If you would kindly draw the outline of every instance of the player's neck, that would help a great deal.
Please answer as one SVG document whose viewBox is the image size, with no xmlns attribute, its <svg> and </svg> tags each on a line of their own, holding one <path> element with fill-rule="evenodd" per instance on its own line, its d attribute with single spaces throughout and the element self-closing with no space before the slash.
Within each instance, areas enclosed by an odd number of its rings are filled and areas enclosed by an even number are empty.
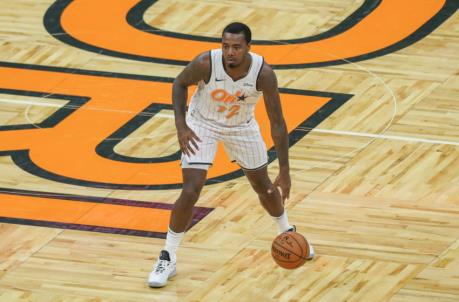
<svg viewBox="0 0 459 302">
<path fill-rule="evenodd" d="M 234 67 L 230 67 L 225 61 L 223 61 L 223 65 L 226 72 L 234 81 L 236 81 L 244 77 L 248 74 L 251 65 L 252 57 L 248 54 L 247 54 L 244 61 L 240 64 L 239 65 Z"/>
</svg>

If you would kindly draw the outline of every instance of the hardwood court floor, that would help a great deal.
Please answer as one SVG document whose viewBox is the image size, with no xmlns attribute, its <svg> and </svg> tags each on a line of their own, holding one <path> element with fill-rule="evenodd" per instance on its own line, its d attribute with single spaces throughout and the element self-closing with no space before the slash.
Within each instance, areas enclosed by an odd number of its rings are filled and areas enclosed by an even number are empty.
<svg viewBox="0 0 459 302">
<path fill-rule="evenodd" d="M 200 1 L 22 0 L 3 2 L 0 11 L 0 267 L 0 301 L 128 301 L 459 301 L 459 17 L 456 0 L 440 0 L 240 1 Z M 193 227 L 189 230 L 178 253 L 178 275 L 163 289 L 149 289 L 145 280 L 162 246 L 171 206 L 179 194 L 180 171 L 176 159 L 177 145 L 170 101 L 170 84 L 196 50 L 219 44 L 196 36 L 219 37 L 222 28 L 234 19 L 250 24 L 255 40 L 272 41 L 253 45 L 276 69 L 286 117 L 294 142 L 290 149 L 293 189 L 287 205 L 290 221 L 314 244 L 318 257 L 296 270 L 288 271 L 275 266 L 269 250 L 277 228 L 258 203 L 257 198 L 244 177 L 220 152 L 212 170 L 212 182 L 206 185 L 199 200 Z M 260 124 L 269 142 L 269 128 L 260 103 Z M 278 166 L 275 158 L 269 166 L 270 175 L 275 178 Z M 166 161 L 156 162 L 152 159 L 167 156 Z"/>
</svg>

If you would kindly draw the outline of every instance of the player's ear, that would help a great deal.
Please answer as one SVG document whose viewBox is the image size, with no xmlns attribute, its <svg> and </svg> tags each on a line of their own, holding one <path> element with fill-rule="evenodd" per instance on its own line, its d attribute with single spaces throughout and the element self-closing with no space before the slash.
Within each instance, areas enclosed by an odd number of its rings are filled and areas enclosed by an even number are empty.
<svg viewBox="0 0 459 302">
<path fill-rule="evenodd" d="M 251 45 L 250 41 L 248 44 L 247 42 L 247 47 L 249 51 L 251 46 Z"/>
</svg>

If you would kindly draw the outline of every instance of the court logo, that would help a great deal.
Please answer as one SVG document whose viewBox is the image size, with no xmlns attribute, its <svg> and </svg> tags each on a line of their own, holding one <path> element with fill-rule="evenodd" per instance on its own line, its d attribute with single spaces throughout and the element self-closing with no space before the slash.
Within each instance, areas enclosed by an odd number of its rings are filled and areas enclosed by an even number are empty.
<svg viewBox="0 0 459 302">
<path fill-rule="evenodd" d="M 314 36 L 280 41 L 260 40 L 253 40 L 251 50 L 264 56 L 274 69 L 293 69 L 336 65 L 365 60 L 385 55 L 409 46 L 428 35 L 452 15 L 458 8 L 459 0 L 422 0 L 422 6 L 418 0 L 366 0 L 356 11 L 332 29 Z M 173 32 L 153 27 L 146 23 L 143 17 L 146 10 L 157 2 L 153 0 L 126 0 L 117 2 L 116 9 L 104 14 L 92 13 L 105 10 L 112 5 L 112 0 L 57 0 L 48 10 L 44 19 L 45 28 L 57 39 L 72 46 L 105 55 L 135 60 L 180 65 L 185 65 L 198 54 L 212 49 L 221 47 L 219 38 L 206 37 Z"/>
<path fill-rule="evenodd" d="M 0 155 L 11 158 L 16 166 L 37 177 L 63 183 L 96 188 L 131 190 L 177 189 L 181 187 L 180 158 L 179 149 L 164 156 L 144 158 L 118 153 L 115 147 L 150 119 L 155 119 L 161 110 L 172 110 L 171 99 L 172 79 L 166 78 L 2 62 L 0 66 L 0 93 L 41 97 L 44 103 L 49 97 L 64 100 L 67 104 L 37 124 L 0 125 Z M 316 36 L 282 41 L 253 40 L 251 49 L 260 54 L 276 69 L 294 69 L 334 65 L 370 59 L 390 53 L 411 45 L 431 33 L 458 9 L 459 0 L 424 0 L 420 6 L 418 0 L 363 1 L 362 6 L 337 26 Z M 49 33 L 64 43 L 103 55 L 143 61 L 179 65 L 185 65 L 199 53 L 220 47 L 220 39 L 182 34 L 155 29 L 143 21 L 143 14 L 156 0 L 127 0 L 117 2 L 116 9 L 104 14 L 96 13 L 113 6 L 111 0 L 56 0 L 44 15 L 44 24 Z M 0 197 L 6 206 L 0 208 L 0 221 L 157 237 L 165 237 L 170 211 L 169 205 L 93 197 L 59 194 L 0 188 Z M 311 130 L 353 96 L 339 93 L 280 88 L 281 101 L 289 133 L 289 146 L 293 145 Z M 212 167 L 209 171 L 207 184 L 219 183 L 244 175 L 239 167 L 229 161 L 223 150 L 218 150 Z M 100 213 L 130 213 L 137 218 L 139 208 L 149 208 L 145 221 L 158 221 L 158 225 L 150 226 L 129 224 L 139 219 L 117 219 L 125 223 L 115 224 L 110 221 L 99 221 Z M 269 119 L 261 101 L 255 113 L 268 149 L 269 162 L 277 159 L 269 129 Z M 219 109 L 233 115 L 240 109 L 227 107 L 244 101 L 244 93 L 231 94 L 223 90 L 217 90 L 213 92 L 213 99 L 225 106 Z M 201 209 L 193 221 L 195 223 L 204 217 L 211 209 Z M 41 217 L 27 216 L 32 213 L 40 213 Z M 159 138 L 162 133 L 151 133 Z"/>
<path fill-rule="evenodd" d="M 17 64 L 5 64 L 0 69 L 0 87 L 2 93 L 35 96 L 47 96 L 40 101 L 46 102 L 48 97 L 69 101 L 64 107 L 51 115 L 40 125 L 21 125 L 0 127 L 0 154 L 10 156 L 18 167 L 36 176 L 58 182 L 98 188 L 139 190 L 180 188 L 182 182 L 180 168 L 180 156 L 179 149 L 165 156 L 148 158 L 123 155 L 116 152 L 116 146 L 147 121 L 154 119 L 160 110 L 172 110 L 171 102 L 172 78 L 165 78 L 98 72 L 73 69 L 42 67 Z M 324 92 L 281 88 L 279 91 L 287 124 L 290 146 L 306 135 L 307 131 L 296 131 L 298 127 L 313 128 L 349 99 L 352 95 Z M 216 183 L 242 176 L 242 172 L 236 164 L 229 161 L 223 150 L 218 150 L 213 166 L 208 173 L 208 184 Z M 233 95 L 220 88 L 212 93 L 216 101 L 230 105 L 224 108 L 229 119 L 237 113 L 237 99 L 243 95 L 240 91 Z M 269 150 L 269 161 L 273 161 L 276 157 L 269 127 L 261 127 L 262 134 Z M 269 119 L 262 101 L 255 110 L 256 118 L 261 125 L 269 125 Z M 162 133 L 149 133 L 149 136 L 161 137 Z"/>
</svg>

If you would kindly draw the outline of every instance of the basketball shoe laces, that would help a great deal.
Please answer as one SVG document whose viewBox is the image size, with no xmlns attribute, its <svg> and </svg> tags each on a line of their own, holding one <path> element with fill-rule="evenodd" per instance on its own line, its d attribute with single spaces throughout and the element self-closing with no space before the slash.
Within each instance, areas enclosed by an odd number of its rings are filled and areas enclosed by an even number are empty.
<svg viewBox="0 0 459 302">
<path fill-rule="evenodd" d="M 159 274 L 163 273 L 165 269 L 169 266 L 170 262 L 171 261 L 163 260 L 159 260 L 157 265 L 155 269 L 155 273 L 158 274 Z"/>
</svg>

